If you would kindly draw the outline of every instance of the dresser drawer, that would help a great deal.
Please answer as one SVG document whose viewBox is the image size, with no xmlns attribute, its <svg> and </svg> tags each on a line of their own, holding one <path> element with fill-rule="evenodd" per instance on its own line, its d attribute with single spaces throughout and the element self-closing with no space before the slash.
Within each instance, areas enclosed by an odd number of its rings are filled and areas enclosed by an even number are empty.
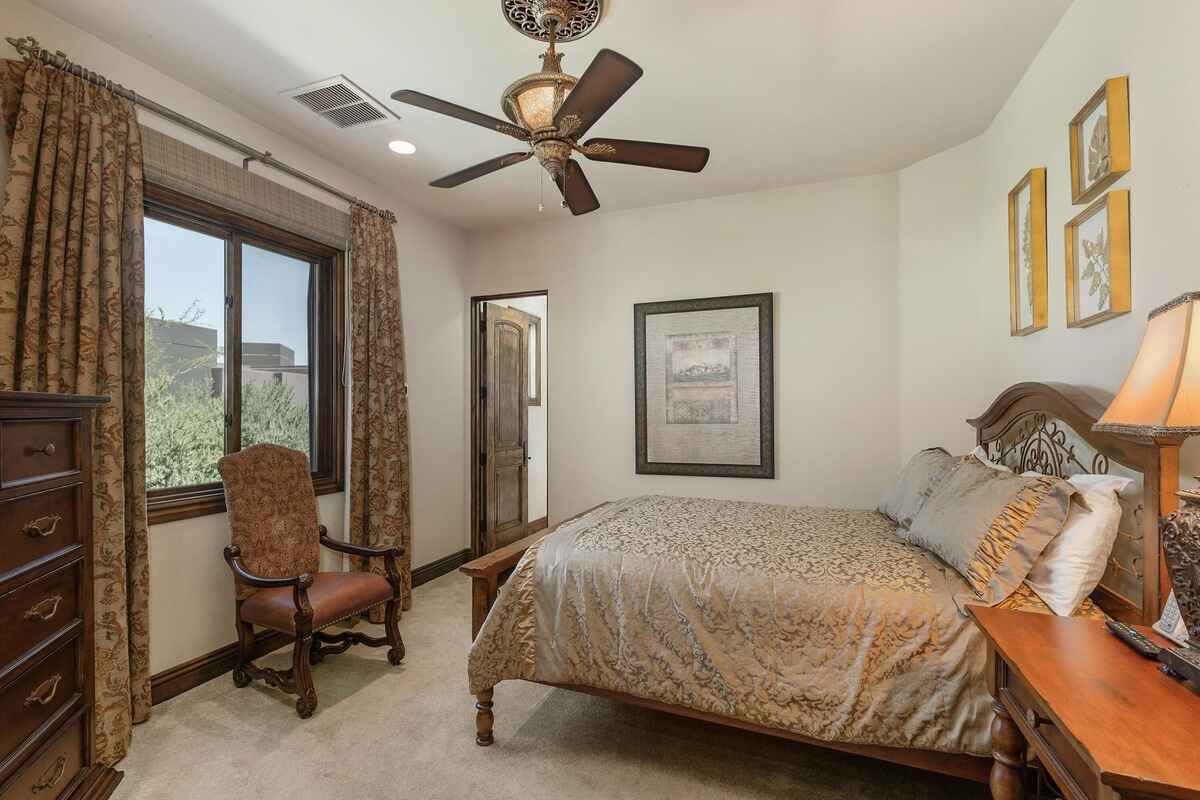
<svg viewBox="0 0 1200 800">
<path fill-rule="evenodd" d="M 79 648 L 82 640 L 77 637 L 43 658 L 0 689 L 0 706 L 6 719 L 5 724 L 0 727 L 0 759 L 13 751 L 61 708 L 68 704 L 79 690 L 78 677 Z"/>
<path fill-rule="evenodd" d="M 86 741 L 83 728 L 87 716 L 80 715 L 66 725 L 53 741 L 22 768 L 0 788 L 0 800 L 55 800 L 64 795 L 64 791 L 71 786 L 84 764 L 84 750 Z"/>
<path fill-rule="evenodd" d="M 1096 800 L 1109 795 L 1102 795 L 1098 780 L 1071 741 L 1059 729 L 1043 710 L 1040 702 L 1018 673 L 1010 669 L 1005 669 L 1003 693 L 1016 708 L 1014 714 L 1022 721 L 1028 743 L 1068 800 Z"/>
<path fill-rule="evenodd" d="M 45 479 L 78 473 L 80 469 L 80 453 L 78 447 L 81 419 L 37 419 L 23 420 L 9 419 L 0 421 L 0 488 L 7 488 Z"/>
<path fill-rule="evenodd" d="M 83 488 L 81 483 L 69 486 L 38 492 L 0 503 L 0 575 L 36 560 L 46 558 L 82 541 L 80 526 L 80 510 Z"/>
<path fill-rule="evenodd" d="M 0 653 L 0 671 L 35 646 L 55 635 L 81 618 L 79 603 L 79 586 L 82 579 L 83 561 L 78 561 L 12 589 L 0 596 Z"/>
</svg>

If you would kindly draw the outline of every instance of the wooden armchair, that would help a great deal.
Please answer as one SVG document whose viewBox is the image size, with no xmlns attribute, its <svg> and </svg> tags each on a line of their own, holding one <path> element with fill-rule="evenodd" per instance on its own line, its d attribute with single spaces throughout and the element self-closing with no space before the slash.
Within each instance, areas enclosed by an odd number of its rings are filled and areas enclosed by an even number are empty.
<svg viewBox="0 0 1200 800">
<path fill-rule="evenodd" d="M 319 703 L 310 668 L 331 654 L 340 654 L 355 644 L 389 648 L 388 662 L 398 666 L 405 654 L 397 620 L 401 599 L 401 580 L 395 561 L 401 554 L 400 548 L 370 548 L 332 540 L 319 522 L 307 456 L 277 445 L 259 444 L 219 459 L 218 467 L 224 483 L 232 541 L 223 554 L 235 577 L 239 662 L 232 679 L 240 689 L 256 678 L 297 696 L 296 709 L 301 719 L 311 716 Z M 281 671 L 253 664 L 254 625 L 281 632 L 294 638 L 292 669 Z M 386 576 L 363 572 L 320 572 L 319 546 L 365 559 L 383 558 Z M 385 636 L 378 637 L 352 631 L 328 635 L 323 629 L 385 603 Z"/>
</svg>

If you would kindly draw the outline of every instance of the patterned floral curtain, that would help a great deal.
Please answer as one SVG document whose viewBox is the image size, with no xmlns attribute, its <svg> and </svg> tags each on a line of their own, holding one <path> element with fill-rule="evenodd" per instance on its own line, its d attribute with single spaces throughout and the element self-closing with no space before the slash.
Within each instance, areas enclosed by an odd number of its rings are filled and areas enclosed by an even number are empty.
<svg viewBox="0 0 1200 800">
<path fill-rule="evenodd" d="M 350 508 L 350 542 L 375 547 L 393 545 L 402 546 L 403 610 L 411 608 L 411 523 L 409 435 L 405 361 L 396 246 L 392 226 L 396 220 L 356 205 L 351 211 L 351 335 L 352 369 L 350 487 L 348 501 Z M 380 558 L 369 565 L 358 563 L 355 568 L 383 572 Z M 382 609 L 374 610 L 370 621 L 382 622 Z"/>
<path fill-rule="evenodd" d="M 125 756 L 133 726 L 149 717 L 148 601 L 149 579 L 144 483 L 143 334 L 143 184 L 141 140 L 133 104 L 59 69 L 7 60 L 0 70 L 0 107 L 10 144 L 5 200 L 0 216 L 0 389 L 111 396 L 96 418 L 94 445 L 94 600 L 96 607 L 95 676 L 95 739 L 99 760 L 111 765 Z"/>
</svg>

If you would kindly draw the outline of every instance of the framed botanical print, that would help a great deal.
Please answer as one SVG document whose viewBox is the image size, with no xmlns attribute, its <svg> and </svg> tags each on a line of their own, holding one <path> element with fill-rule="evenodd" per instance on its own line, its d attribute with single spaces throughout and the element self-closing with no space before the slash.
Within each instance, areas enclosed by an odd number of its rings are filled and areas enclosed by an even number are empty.
<svg viewBox="0 0 1200 800">
<path fill-rule="evenodd" d="M 1128 78 L 1123 76 L 1110 79 L 1094 94 L 1070 122 L 1069 129 L 1072 202 L 1077 205 L 1091 201 L 1131 168 Z"/>
<path fill-rule="evenodd" d="M 1046 169 L 1041 167 L 1030 170 L 1010 192 L 1008 196 L 1009 277 L 1010 291 L 1010 332 L 1012 336 L 1024 336 L 1046 328 L 1048 315 L 1047 288 L 1047 227 L 1046 204 Z"/>
<path fill-rule="evenodd" d="M 635 367 L 636 473 L 764 478 L 774 478 L 773 371 L 773 294 L 768 293 L 638 304 L 634 305 Z"/>
<path fill-rule="evenodd" d="M 1129 312 L 1131 308 L 1131 280 L 1129 191 L 1121 190 L 1106 194 L 1069 222 L 1065 229 L 1065 246 L 1067 274 L 1067 313 L 1068 327 L 1087 327 Z"/>
</svg>

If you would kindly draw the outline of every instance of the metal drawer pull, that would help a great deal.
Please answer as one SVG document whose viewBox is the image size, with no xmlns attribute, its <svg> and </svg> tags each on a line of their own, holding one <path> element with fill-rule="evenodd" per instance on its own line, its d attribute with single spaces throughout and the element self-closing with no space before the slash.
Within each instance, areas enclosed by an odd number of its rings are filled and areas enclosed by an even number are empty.
<svg viewBox="0 0 1200 800">
<path fill-rule="evenodd" d="M 52 595 L 41 600 L 24 613 L 24 618 L 31 621 L 38 620 L 45 622 L 50 620 L 56 615 L 59 605 L 63 599 L 63 595 Z"/>
<path fill-rule="evenodd" d="M 62 519 L 62 515 L 51 515 L 36 519 L 27 523 L 22 530 L 29 536 L 35 538 L 52 536 L 55 533 L 57 526 Z"/>
<path fill-rule="evenodd" d="M 51 702 L 56 694 L 58 686 L 62 679 L 62 674 L 55 674 L 39 685 L 25 700 L 25 706 L 30 707 L 37 705 L 46 706 Z"/>
<path fill-rule="evenodd" d="M 29 449 L 32 454 L 41 454 L 47 456 L 53 456 L 56 451 L 56 446 L 51 442 L 45 445 L 41 448 L 36 448 L 30 447 Z"/>
<path fill-rule="evenodd" d="M 64 776 L 66 770 L 67 758 L 65 755 L 60 755 L 51 766 L 51 767 L 44 772 L 38 782 L 32 786 L 32 793 L 36 794 L 42 791 L 55 787 Z"/>
</svg>

